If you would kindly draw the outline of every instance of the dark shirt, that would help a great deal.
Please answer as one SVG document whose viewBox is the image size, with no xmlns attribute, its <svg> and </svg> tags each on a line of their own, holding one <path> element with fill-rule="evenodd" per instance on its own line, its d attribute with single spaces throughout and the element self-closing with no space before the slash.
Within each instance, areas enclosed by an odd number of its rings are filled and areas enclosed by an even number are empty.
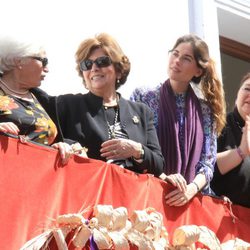
<svg viewBox="0 0 250 250">
<path fill-rule="evenodd" d="M 218 166 L 216 165 L 213 179 L 211 183 L 211 187 L 216 194 L 216 195 L 220 196 L 222 195 L 228 197 L 234 204 L 238 204 L 243 206 L 250 207 L 250 157 L 246 157 L 241 163 L 232 170 L 227 173 L 223 175 L 219 172 Z M 240 144 L 241 139 L 242 135 L 242 129 L 246 123 L 239 114 L 237 109 L 235 108 L 233 112 L 229 113 L 227 116 L 227 123 L 221 134 L 218 139 L 218 147 L 217 151 L 222 152 L 231 149 L 237 148 Z"/>
<path fill-rule="evenodd" d="M 48 96 L 45 92 L 40 89 L 33 89 L 32 91 L 37 97 L 40 102 L 53 120 L 56 122 L 59 133 L 68 140 L 77 141 L 83 146 L 88 149 L 88 157 L 95 159 L 106 161 L 106 159 L 101 157 L 100 154 L 101 144 L 109 139 L 109 128 L 105 116 L 105 111 L 103 105 L 103 99 L 91 93 L 83 94 L 69 94 L 56 97 Z M 158 176 L 163 172 L 164 160 L 160 148 L 155 128 L 153 124 L 153 114 L 146 105 L 132 102 L 120 97 L 119 102 L 119 120 L 122 133 L 126 134 L 127 138 L 143 144 L 144 154 L 143 162 L 139 163 L 132 159 L 133 166 L 128 168 L 132 171 L 139 173 L 150 173 Z"/>
<path fill-rule="evenodd" d="M 80 144 L 88 149 L 88 157 L 105 161 L 107 160 L 100 155 L 101 144 L 109 139 L 109 128 L 105 114 L 105 110 L 103 106 L 103 99 L 90 92 L 86 94 L 79 94 L 75 95 L 71 94 L 59 96 L 57 99 L 57 106 L 60 123 L 64 137 L 78 141 Z M 139 163 L 132 159 L 133 165 L 127 168 L 131 170 L 140 173 L 146 172 L 158 176 L 162 173 L 164 162 L 161 152 L 156 132 L 153 123 L 153 114 L 146 105 L 132 102 L 120 97 L 118 105 L 119 105 L 119 119 L 121 130 L 128 138 L 142 144 L 145 153 L 143 161 Z"/>
</svg>

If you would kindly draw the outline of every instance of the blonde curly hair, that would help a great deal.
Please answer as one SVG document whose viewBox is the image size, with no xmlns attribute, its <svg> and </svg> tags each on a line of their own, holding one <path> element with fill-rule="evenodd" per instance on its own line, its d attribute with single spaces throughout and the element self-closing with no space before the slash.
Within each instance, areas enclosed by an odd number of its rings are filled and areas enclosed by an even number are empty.
<svg viewBox="0 0 250 250">
<path fill-rule="evenodd" d="M 85 81 L 83 77 L 82 72 L 80 68 L 80 62 L 89 58 L 90 55 L 95 49 L 102 48 L 108 57 L 109 56 L 115 68 L 116 72 L 120 74 L 122 78 L 117 79 L 116 85 L 116 89 L 117 89 L 126 82 L 128 74 L 129 74 L 130 70 L 130 62 L 128 58 L 123 52 L 121 48 L 117 42 L 113 37 L 106 33 L 101 33 L 92 38 L 89 38 L 81 42 L 75 54 L 76 64 L 77 62 L 76 71 L 77 69 L 79 75 L 83 80 L 83 82 L 86 88 L 86 86 Z"/>
</svg>

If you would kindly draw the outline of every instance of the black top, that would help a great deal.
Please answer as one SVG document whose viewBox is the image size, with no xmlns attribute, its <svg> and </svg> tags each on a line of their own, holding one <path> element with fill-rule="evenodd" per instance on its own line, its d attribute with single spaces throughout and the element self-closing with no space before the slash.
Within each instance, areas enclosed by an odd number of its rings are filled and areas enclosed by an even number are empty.
<svg viewBox="0 0 250 250">
<path fill-rule="evenodd" d="M 59 128 L 62 132 L 64 137 L 77 141 L 83 146 L 88 149 L 88 157 L 105 161 L 107 159 L 100 157 L 100 149 L 103 142 L 109 139 L 109 128 L 105 118 L 105 111 L 103 105 L 103 98 L 96 96 L 90 92 L 86 94 L 69 94 L 56 97 L 47 96 L 45 92 L 43 92 L 39 89 L 34 90 L 34 92 L 39 94 L 41 100 L 41 95 L 42 97 L 45 109 L 48 108 L 50 117 L 59 117 Z M 133 160 L 133 167 L 128 167 L 131 170 L 142 174 L 146 169 L 148 173 L 158 176 L 163 172 L 164 160 L 160 148 L 155 128 L 153 124 L 153 114 L 145 104 L 132 102 L 120 97 L 118 105 L 119 105 L 119 118 L 122 131 L 126 134 L 128 138 L 142 144 L 144 151 L 144 158 L 141 164 Z"/>
<path fill-rule="evenodd" d="M 220 196 L 222 195 L 228 197 L 234 204 L 238 204 L 243 206 L 250 207 L 250 157 L 246 157 L 239 165 L 229 172 L 224 175 L 220 174 L 220 173 L 216 164 L 215 170 L 213 179 L 211 183 L 211 187 L 216 194 Z M 217 141 L 218 143 L 218 147 L 217 151 L 222 152 L 227 150 L 236 148 L 240 145 L 242 134 L 242 129 L 245 124 L 245 122 L 240 115 L 236 107 L 233 112 L 229 113 L 227 116 L 227 123 L 220 136 Z"/>
<path fill-rule="evenodd" d="M 47 95 L 47 93 L 42 90 L 38 88 L 31 89 L 31 91 L 34 94 L 38 101 L 44 109 L 55 124 L 57 129 L 57 135 L 54 141 L 54 143 L 59 142 L 65 142 L 69 144 L 72 144 L 77 142 L 75 141 L 64 137 L 63 135 L 59 121 L 58 115 L 57 112 L 56 99 L 54 96 L 53 98 Z"/>
</svg>

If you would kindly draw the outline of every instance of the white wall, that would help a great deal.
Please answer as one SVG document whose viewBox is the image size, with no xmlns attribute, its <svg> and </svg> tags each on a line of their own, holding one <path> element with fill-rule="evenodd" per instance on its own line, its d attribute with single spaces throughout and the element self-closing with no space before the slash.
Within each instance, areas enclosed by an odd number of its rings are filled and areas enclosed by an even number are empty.
<svg viewBox="0 0 250 250">
<path fill-rule="evenodd" d="M 41 87 L 49 93 L 57 95 L 64 93 L 75 93 L 84 91 L 81 81 L 76 72 L 75 67 L 74 54 L 80 42 L 84 39 L 95 35 L 96 33 L 105 32 L 109 33 L 116 38 L 131 61 L 132 67 L 127 83 L 120 90 L 125 97 L 129 96 L 130 92 L 137 86 L 158 84 L 167 78 L 166 68 L 167 62 L 167 52 L 173 45 L 177 37 L 189 32 L 189 24 L 188 1 L 184 0 L 167 1 L 165 0 L 147 0 L 143 1 L 129 0 L 125 1 L 121 0 L 67 0 L 61 1 L 45 0 L 41 1 L 27 0 L 10 0 L 2 2 L 0 19 L 1 27 L 1 32 L 20 32 L 28 36 L 30 35 L 38 37 L 45 45 L 49 59 L 49 68 L 50 72 Z"/>
<path fill-rule="evenodd" d="M 205 40 L 209 47 L 210 57 L 214 59 L 216 63 L 218 73 L 221 77 L 221 65 L 220 52 L 219 35 L 218 22 L 217 13 L 217 9 L 214 1 L 200 0 L 189 0 L 189 13 L 190 33 L 194 33 L 201 37 L 201 38 Z"/>
</svg>

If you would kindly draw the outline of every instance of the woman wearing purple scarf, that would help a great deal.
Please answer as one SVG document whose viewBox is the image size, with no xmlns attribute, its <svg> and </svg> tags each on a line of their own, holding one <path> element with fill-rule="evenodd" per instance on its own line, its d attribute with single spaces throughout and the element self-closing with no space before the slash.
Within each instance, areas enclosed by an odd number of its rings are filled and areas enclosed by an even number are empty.
<svg viewBox="0 0 250 250">
<path fill-rule="evenodd" d="M 216 159 L 216 149 L 217 151 L 216 139 L 225 124 L 225 108 L 224 93 L 221 82 L 216 74 L 214 62 L 209 56 L 209 52 L 207 44 L 201 39 L 194 35 L 186 35 L 178 38 L 174 46 L 169 52 L 168 72 L 169 80 L 153 89 L 146 89 L 139 88 L 134 91 L 131 97 L 132 100 L 146 103 L 154 112 L 154 122 L 157 129 L 159 140 L 165 160 L 166 164 L 164 172 L 164 179 L 174 185 L 177 188 L 166 195 L 166 203 L 172 206 L 181 206 L 187 203 L 191 199 L 200 191 L 205 194 L 209 194 L 211 192 L 209 184 L 213 176 L 214 166 Z"/>
</svg>

